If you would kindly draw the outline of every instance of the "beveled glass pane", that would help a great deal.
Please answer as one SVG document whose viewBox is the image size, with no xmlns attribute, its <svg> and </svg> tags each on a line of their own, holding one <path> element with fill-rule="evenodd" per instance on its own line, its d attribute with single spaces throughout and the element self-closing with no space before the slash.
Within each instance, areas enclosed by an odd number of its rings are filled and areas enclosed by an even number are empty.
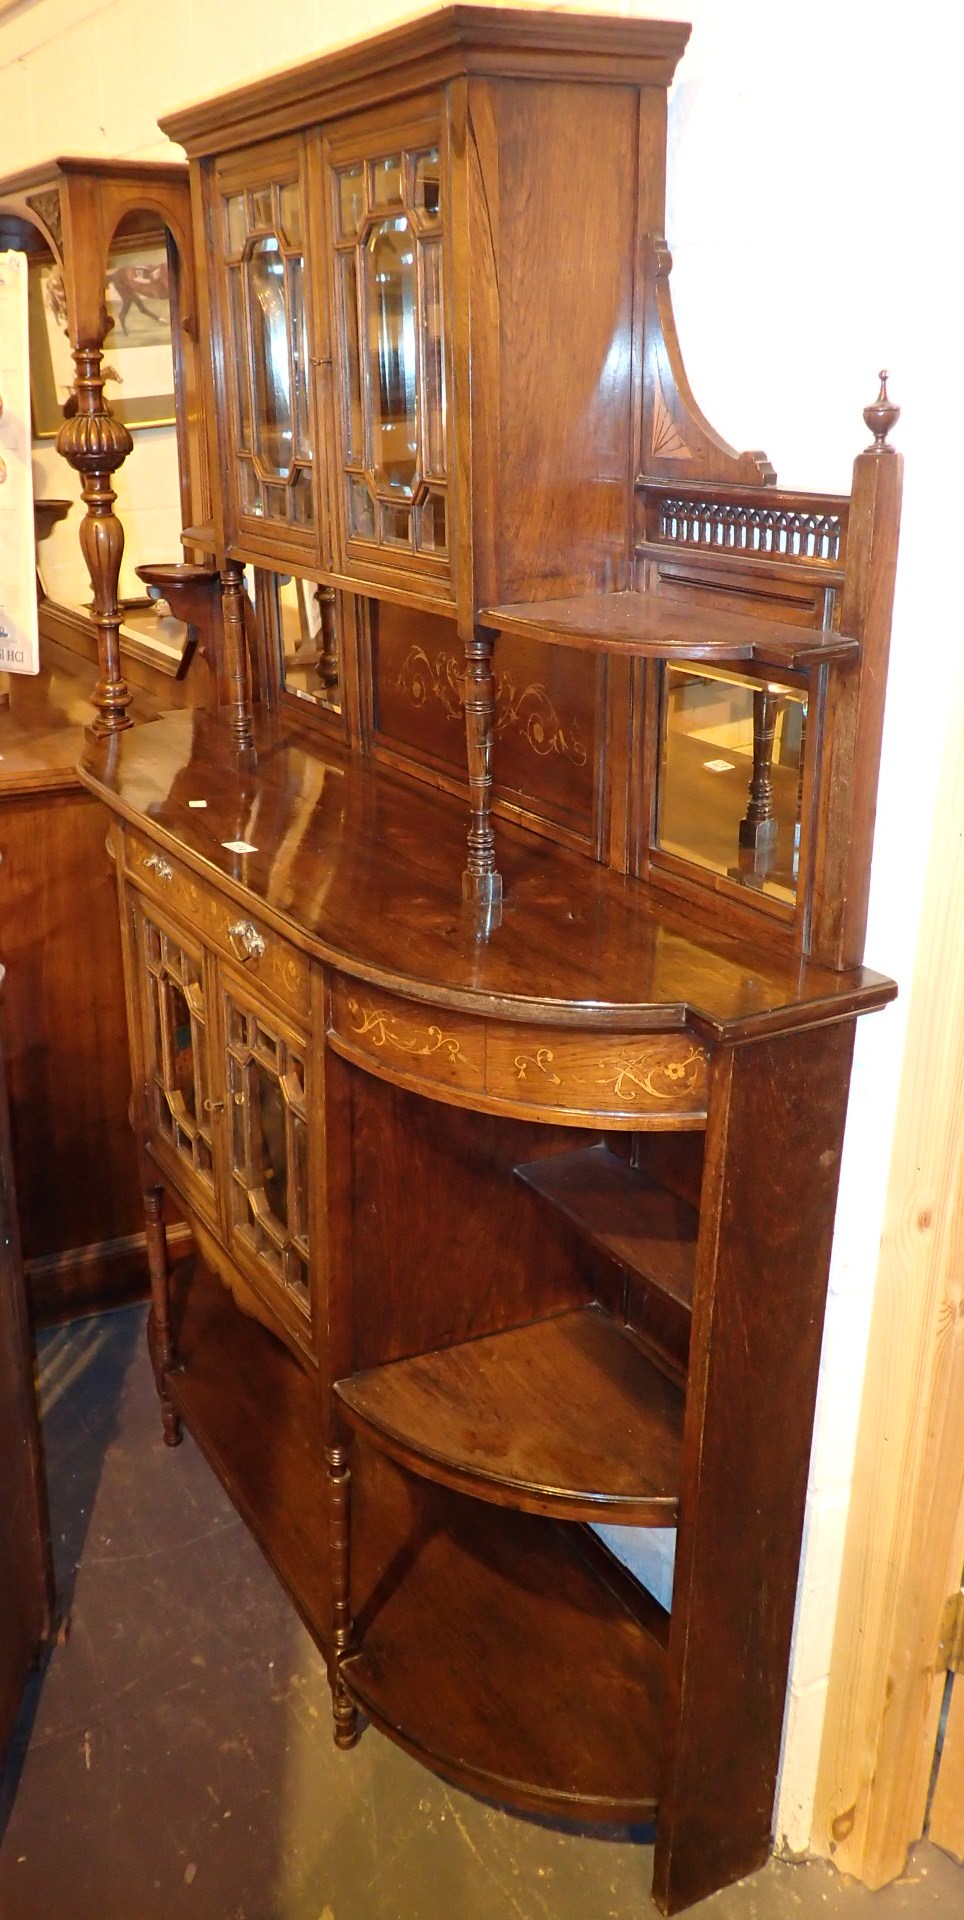
<svg viewBox="0 0 964 1920">
<path fill-rule="evenodd" d="M 149 957 L 155 964 L 159 964 L 161 953 L 161 944 L 159 930 L 151 921 L 144 919 L 146 949 Z"/>
<path fill-rule="evenodd" d="M 234 362 L 237 372 L 237 383 L 239 414 L 239 447 L 245 451 L 251 447 L 251 410 L 249 377 L 247 368 L 246 329 L 244 310 L 244 294 L 241 268 L 229 269 L 228 276 L 232 339 L 234 350 Z"/>
<path fill-rule="evenodd" d="M 229 197 L 224 201 L 227 227 L 227 249 L 230 254 L 238 254 L 242 252 L 247 234 L 247 221 L 244 196 L 242 192 Z"/>
<path fill-rule="evenodd" d="M 423 405 L 423 448 L 426 476 L 444 478 L 446 473 L 445 427 L 446 421 L 441 244 L 433 241 L 422 245 L 423 353 L 424 382 Z"/>
<path fill-rule="evenodd" d="M 168 988 L 171 1024 L 171 1047 L 174 1090 L 180 1092 L 185 1108 L 192 1118 L 196 1117 L 193 1044 L 190 1013 L 187 1002 L 180 987 L 171 981 Z"/>
<path fill-rule="evenodd" d="M 314 523 L 313 486 L 311 473 L 299 468 L 295 473 L 290 490 L 291 518 L 296 526 L 311 527 Z"/>
<path fill-rule="evenodd" d="M 242 511 L 260 516 L 263 512 L 261 483 L 250 461 L 245 459 L 238 462 L 239 488 L 239 500 Z"/>
<path fill-rule="evenodd" d="M 303 287 L 303 265 L 300 258 L 292 258 L 287 262 L 288 281 L 291 315 L 291 341 L 295 407 L 295 450 L 301 456 L 310 458 L 311 452 L 309 427 L 308 376 L 308 351 L 306 318 Z"/>
<path fill-rule="evenodd" d="M 301 1257 L 294 1250 L 288 1254 L 288 1287 L 303 1307 L 308 1310 L 310 1303 L 307 1266 Z"/>
<path fill-rule="evenodd" d="M 446 508 L 444 495 L 434 493 L 424 502 L 419 510 L 419 546 L 422 551 L 431 552 L 444 552 L 446 548 Z"/>
<path fill-rule="evenodd" d="M 256 1044 L 258 1051 L 272 1061 L 277 1061 L 279 1043 L 276 1036 L 258 1022 L 256 1026 Z"/>
<path fill-rule="evenodd" d="M 247 1016 L 234 1003 L 228 1001 L 228 1036 L 230 1044 L 237 1047 L 242 1047 L 247 1044 L 248 1030 Z"/>
<path fill-rule="evenodd" d="M 803 688 L 698 666 L 663 668 L 656 846 L 772 898 L 791 904 L 796 896 L 800 843 L 800 809 L 807 701 Z"/>
<path fill-rule="evenodd" d="M 373 405 L 372 432 L 372 460 L 379 482 L 397 492 L 411 494 L 417 471 L 417 416 L 416 285 L 414 239 L 407 216 L 380 221 L 367 241 L 366 258 L 369 377 Z"/>
<path fill-rule="evenodd" d="M 294 1230 L 306 1243 L 308 1238 L 308 1152 L 307 1129 L 300 1120 L 294 1119 L 292 1127 L 292 1137 L 295 1159 L 294 1176 L 297 1219 Z"/>
<path fill-rule="evenodd" d="M 298 182 L 287 182 L 279 187 L 280 226 L 282 235 L 289 246 L 298 251 L 302 248 L 301 192 Z"/>
<path fill-rule="evenodd" d="M 288 490 L 284 485 L 272 486 L 266 485 L 263 490 L 266 515 L 271 518 L 283 520 L 287 518 L 288 496 Z"/>
<path fill-rule="evenodd" d="M 251 191 L 250 199 L 251 215 L 251 226 L 256 227 L 272 227 L 274 223 L 274 215 L 272 201 L 272 190 L 270 185 Z"/>
<path fill-rule="evenodd" d="M 244 1128 L 244 1117 L 246 1094 L 245 1073 L 239 1062 L 231 1059 L 229 1081 L 229 1099 L 231 1115 L 232 1166 L 243 1172 L 247 1172 Z"/>
<path fill-rule="evenodd" d="M 346 348 L 346 385 L 345 400 L 347 460 L 361 462 L 364 456 L 363 441 L 357 293 L 357 269 L 355 252 L 340 256 L 341 293 L 343 325 Z"/>
<path fill-rule="evenodd" d="M 375 535 L 375 523 L 374 504 L 366 482 L 351 474 L 348 478 L 349 512 L 350 531 L 360 537 L 373 539 Z"/>
<path fill-rule="evenodd" d="M 372 163 L 372 205 L 378 208 L 402 204 L 401 154 L 382 158 Z"/>
<path fill-rule="evenodd" d="M 277 1078 L 257 1061 L 254 1069 L 256 1078 L 257 1136 L 261 1180 L 272 1215 L 284 1226 L 288 1225 L 287 1152 L 284 1099 Z"/>
<path fill-rule="evenodd" d="M 413 156 L 414 204 L 428 220 L 434 221 L 440 219 L 440 162 L 439 149 L 435 147 Z"/>
<path fill-rule="evenodd" d="M 290 465 L 292 449 L 292 407 L 288 350 L 288 309 L 284 260 L 276 236 L 268 235 L 250 244 L 246 265 L 251 323 L 254 384 L 254 442 L 263 465 L 271 472 L 284 478 Z"/>
<path fill-rule="evenodd" d="M 354 235 L 365 210 L 364 168 L 360 162 L 341 171 L 338 176 L 338 199 L 339 233 L 345 238 Z"/>
<path fill-rule="evenodd" d="M 382 540 L 390 544 L 410 547 L 411 541 L 412 509 L 382 504 L 380 511 L 380 527 Z"/>
</svg>

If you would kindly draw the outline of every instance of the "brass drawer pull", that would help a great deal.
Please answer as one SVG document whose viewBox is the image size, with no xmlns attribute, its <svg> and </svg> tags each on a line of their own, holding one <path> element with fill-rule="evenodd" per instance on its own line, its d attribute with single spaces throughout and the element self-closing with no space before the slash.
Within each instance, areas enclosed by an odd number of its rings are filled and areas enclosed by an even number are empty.
<svg viewBox="0 0 964 1920">
<path fill-rule="evenodd" d="M 261 958 L 265 951 L 265 941 L 250 921 L 240 920 L 229 926 L 228 935 L 235 953 L 245 963 Z"/>
<path fill-rule="evenodd" d="M 154 872 L 158 878 L 164 881 L 171 881 L 174 877 L 174 870 L 170 863 L 157 854 L 153 853 L 145 857 L 143 864 L 145 869 Z"/>
</svg>

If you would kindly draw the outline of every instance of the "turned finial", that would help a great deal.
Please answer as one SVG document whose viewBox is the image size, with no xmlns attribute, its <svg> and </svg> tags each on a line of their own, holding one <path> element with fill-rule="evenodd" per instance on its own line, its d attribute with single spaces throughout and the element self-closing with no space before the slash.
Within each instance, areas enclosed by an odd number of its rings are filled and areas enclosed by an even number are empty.
<svg viewBox="0 0 964 1920">
<path fill-rule="evenodd" d="M 872 450 L 878 453 L 888 450 L 886 446 L 887 435 L 899 418 L 900 408 L 890 401 L 887 390 L 888 371 L 880 370 L 880 387 L 876 402 L 863 410 L 863 417 L 868 427 L 874 434 L 874 442 Z"/>
</svg>

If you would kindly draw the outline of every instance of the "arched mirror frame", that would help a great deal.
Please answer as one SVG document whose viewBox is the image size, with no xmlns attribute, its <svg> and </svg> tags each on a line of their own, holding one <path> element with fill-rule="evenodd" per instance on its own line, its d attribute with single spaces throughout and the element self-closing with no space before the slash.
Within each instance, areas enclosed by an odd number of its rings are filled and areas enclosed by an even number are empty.
<svg viewBox="0 0 964 1920">
<path fill-rule="evenodd" d="M 176 441 L 182 523 L 189 552 L 202 563 L 210 552 L 210 490 L 198 349 L 198 317 L 187 168 L 177 164 L 63 158 L 0 182 L 0 221 L 7 245 L 29 242 L 35 233 L 41 244 L 28 250 L 49 252 L 63 271 L 69 341 L 74 362 L 76 410 L 58 432 L 57 448 L 80 476 L 85 510 L 79 536 L 94 595 L 90 615 L 96 636 L 100 674 L 93 695 L 95 733 L 114 732 L 129 725 L 130 692 L 123 674 L 119 638 L 122 616 L 118 592 L 125 531 L 115 511 L 113 478 L 133 448 L 130 433 L 105 402 L 105 341 L 109 352 L 109 319 L 105 296 L 109 259 L 117 237 L 149 229 L 166 234 L 170 267 Z M 217 581 L 213 569 L 203 565 L 166 569 L 167 574 L 185 573 L 196 588 L 199 575 Z"/>
</svg>

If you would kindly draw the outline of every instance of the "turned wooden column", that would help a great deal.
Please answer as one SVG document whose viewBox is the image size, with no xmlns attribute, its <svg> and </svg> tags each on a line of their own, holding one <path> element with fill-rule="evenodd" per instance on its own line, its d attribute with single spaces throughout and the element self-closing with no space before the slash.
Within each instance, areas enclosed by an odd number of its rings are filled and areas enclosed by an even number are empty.
<svg viewBox="0 0 964 1920">
<path fill-rule="evenodd" d="M 327 695 L 338 689 L 339 668 L 336 596 L 333 587 L 318 584 L 314 596 L 320 619 L 320 641 L 317 672 Z"/>
<path fill-rule="evenodd" d="M 115 732 L 132 724 L 128 710 L 133 698 L 120 669 L 118 583 L 124 547 L 124 527 L 113 511 L 116 496 L 111 483 L 114 474 L 132 450 L 133 442 L 128 429 L 105 405 L 101 347 L 74 348 L 76 411 L 59 429 L 57 450 L 80 476 L 86 513 L 80 529 L 80 541 L 93 591 L 92 615 L 97 633 L 99 676 L 91 697 L 97 713 L 89 731 L 96 735 Z"/>
<path fill-rule="evenodd" d="M 249 754 L 253 749 L 253 726 L 247 674 L 247 657 L 244 624 L 244 606 L 243 567 L 234 561 L 226 561 L 221 570 L 224 655 L 224 678 L 230 730 L 238 753 Z"/>
<path fill-rule="evenodd" d="M 329 1483 L 329 1544 L 332 1602 L 332 1634 L 329 1670 L 336 1747 L 346 1749 L 353 1747 L 358 1737 L 358 1714 L 340 1672 L 341 1664 L 351 1647 L 352 1627 L 350 1588 L 350 1472 L 347 1447 L 336 1445 L 326 1449 Z"/>
<path fill-rule="evenodd" d="M 471 820 L 468 835 L 468 864 L 463 874 L 462 891 L 466 900 L 485 907 L 497 907 L 502 898 L 502 878 L 495 865 L 494 834 L 491 818 L 492 771 L 491 767 L 495 717 L 495 683 L 492 667 L 495 633 L 477 626 L 465 647 L 466 663 L 464 699 Z"/>
</svg>

